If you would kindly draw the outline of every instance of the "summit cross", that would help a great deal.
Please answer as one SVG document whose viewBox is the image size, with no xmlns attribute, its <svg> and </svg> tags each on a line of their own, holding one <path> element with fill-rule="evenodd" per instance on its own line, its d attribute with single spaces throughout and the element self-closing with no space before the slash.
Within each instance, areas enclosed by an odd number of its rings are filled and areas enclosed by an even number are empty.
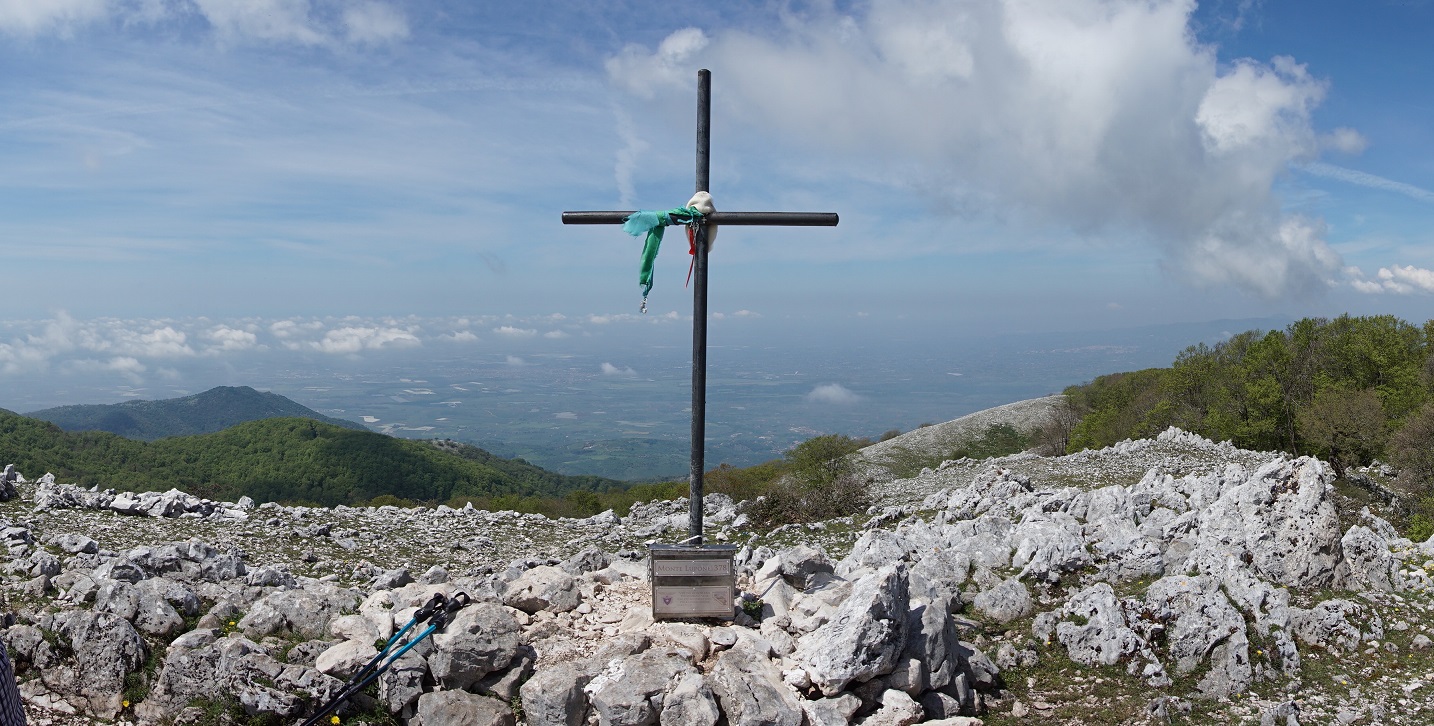
<svg viewBox="0 0 1434 726">
<path fill-rule="evenodd" d="M 689 478 L 689 538 L 683 543 L 698 546 L 703 545 L 703 481 L 705 462 L 705 436 L 708 246 L 706 225 L 749 226 L 837 226 L 839 219 L 837 213 L 781 212 L 714 212 L 696 218 L 693 246 L 693 337 L 691 407 L 691 448 Z M 709 192 L 710 171 L 711 75 L 709 69 L 698 70 L 698 105 L 696 137 L 696 192 Z M 562 214 L 563 224 L 622 224 L 633 211 L 567 211 Z"/>
</svg>

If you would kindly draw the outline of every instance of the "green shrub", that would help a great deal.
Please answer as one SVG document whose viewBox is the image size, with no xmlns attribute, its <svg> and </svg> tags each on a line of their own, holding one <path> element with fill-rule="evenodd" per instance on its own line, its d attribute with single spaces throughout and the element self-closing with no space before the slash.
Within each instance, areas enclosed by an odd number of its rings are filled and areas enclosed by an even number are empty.
<svg viewBox="0 0 1434 726">
<path fill-rule="evenodd" d="M 962 458 L 983 459 L 990 457 L 1001 457 L 1025 451 L 1031 445 L 1031 438 L 1011 425 L 1003 423 L 990 425 L 969 442 L 953 451 L 947 458 L 954 459 Z"/>
<path fill-rule="evenodd" d="M 769 492 L 774 484 L 787 470 L 787 464 L 781 460 L 775 460 L 749 467 L 739 468 L 724 463 L 704 475 L 704 489 L 706 493 L 721 493 L 731 497 L 735 501 L 740 501 L 754 499 Z"/>
<path fill-rule="evenodd" d="M 415 508 L 421 506 L 421 504 L 412 500 L 396 496 L 392 494 L 383 494 L 370 499 L 366 506 L 372 507 L 393 506 L 403 508 Z"/>
<path fill-rule="evenodd" d="M 873 504 L 868 481 L 853 474 L 845 474 L 822 486 L 809 486 L 793 478 L 784 479 L 748 510 L 749 516 L 756 522 L 765 526 L 822 521 L 862 513 Z"/>
<path fill-rule="evenodd" d="M 789 474 L 807 486 L 818 487 L 835 481 L 852 471 L 853 464 L 848 455 L 869 444 L 868 440 L 854 438 L 838 434 L 817 436 L 801 443 L 786 452 L 786 461 Z"/>
<path fill-rule="evenodd" d="M 1009 424 L 994 424 L 987 427 L 973 437 L 961 438 L 937 448 L 934 452 L 918 451 L 902 446 L 892 447 L 887 453 L 886 467 L 897 478 L 913 478 L 925 468 L 936 468 L 944 461 L 964 458 L 979 459 L 1005 456 L 1025 451 L 1032 445 L 1032 438 Z"/>
<path fill-rule="evenodd" d="M 1412 541 L 1421 543 L 1427 541 L 1434 533 L 1434 517 L 1421 512 L 1409 517 L 1405 535 Z"/>
</svg>

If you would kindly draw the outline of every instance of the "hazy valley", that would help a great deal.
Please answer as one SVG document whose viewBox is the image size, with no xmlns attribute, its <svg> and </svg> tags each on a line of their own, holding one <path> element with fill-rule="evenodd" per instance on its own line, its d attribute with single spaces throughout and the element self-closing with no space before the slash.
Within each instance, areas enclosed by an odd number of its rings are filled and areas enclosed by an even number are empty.
<svg viewBox="0 0 1434 726">
<path fill-rule="evenodd" d="M 485 343 L 366 351 L 362 355 L 334 356 L 276 350 L 181 361 L 168 378 L 153 377 L 141 383 L 112 375 L 19 376 L 0 407 L 22 412 L 62 405 L 187 396 L 216 385 L 245 385 L 278 393 L 325 415 L 363 423 L 373 430 L 409 438 L 449 438 L 478 445 L 498 455 L 522 458 L 557 472 L 636 480 L 686 474 L 689 445 L 690 339 L 682 324 L 662 329 L 619 330 L 589 340 L 507 340 L 499 353 Z M 774 458 L 795 444 L 823 432 L 875 437 L 892 428 L 907 430 L 1013 401 L 1046 395 L 1106 373 L 1167 365 L 1184 346 L 1256 327 L 1283 327 L 1283 321 L 1241 320 L 1104 331 L 976 336 L 948 333 L 911 324 L 908 331 L 888 324 L 817 329 L 799 321 L 748 321 L 740 330 L 715 329 L 709 355 L 707 407 L 707 464 L 749 465 Z"/>
</svg>

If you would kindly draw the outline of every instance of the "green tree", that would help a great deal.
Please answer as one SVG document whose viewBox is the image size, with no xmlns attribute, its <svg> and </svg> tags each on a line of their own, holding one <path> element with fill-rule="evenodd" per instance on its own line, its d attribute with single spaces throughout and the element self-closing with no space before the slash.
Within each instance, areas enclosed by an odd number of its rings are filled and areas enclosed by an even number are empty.
<svg viewBox="0 0 1434 726">
<path fill-rule="evenodd" d="M 854 464 L 848 456 L 869 443 L 865 440 L 838 434 L 832 434 L 815 437 L 799 444 L 786 452 L 787 469 L 791 476 L 807 487 L 819 487 L 831 484 L 839 478 L 852 472 Z"/>
<path fill-rule="evenodd" d="M 1166 427 L 1161 424 L 1167 417 L 1168 405 L 1164 405 L 1162 382 L 1170 373 L 1169 369 L 1147 369 L 1138 371 L 1101 376 L 1082 386 L 1073 386 L 1066 389 L 1065 394 L 1081 420 L 1071 431 L 1070 450 L 1105 447 L 1125 439 L 1154 435 Z"/>
<path fill-rule="evenodd" d="M 859 513 L 872 505 L 868 482 L 857 475 L 849 455 L 870 442 L 841 435 L 824 435 L 802 442 L 788 451 L 785 460 L 787 474 L 748 511 L 756 522 L 768 525 L 825 520 Z"/>
<path fill-rule="evenodd" d="M 1046 420 L 1034 433 L 1032 439 L 1038 453 L 1045 456 L 1058 456 L 1068 452 L 1075 426 L 1079 423 L 1080 417 L 1070 397 L 1063 395 L 1052 408 Z"/>
<path fill-rule="evenodd" d="M 1426 394 L 1420 378 L 1427 358 L 1427 338 L 1421 329 L 1391 315 L 1356 317 L 1343 315 L 1324 326 L 1321 346 L 1319 387 L 1335 385 L 1352 390 L 1372 390 L 1377 394 L 1390 418 L 1398 421 L 1418 409 Z"/>
<path fill-rule="evenodd" d="M 1392 436 L 1389 446 L 1389 460 L 1401 470 L 1401 478 L 1430 494 L 1434 494 L 1434 403 L 1428 403 L 1416 414 L 1408 419 L 1400 430 Z"/>
<path fill-rule="evenodd" d="M 1330 462 L 1339 476 L 1344 476 L 1348 467 L 1368 463 L 1381 452 L 1387 436 L 1385 414 L 1379 398 L 1373 390 L 1349 391 L 1338 389 L 1327 389 L 1317 394 L 1311 405 L 1300 412 L 1298 422 L 1301 436 L 1324 458 Z"/>
</svg>

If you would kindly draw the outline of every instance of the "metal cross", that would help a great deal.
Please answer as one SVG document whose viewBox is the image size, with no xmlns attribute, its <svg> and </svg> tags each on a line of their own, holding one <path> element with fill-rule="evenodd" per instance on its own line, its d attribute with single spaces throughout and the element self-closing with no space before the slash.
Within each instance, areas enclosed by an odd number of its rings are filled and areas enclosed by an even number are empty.
<svg viewBox="0 0 1434 726">
<path fill-rule="evenodd" d="M 684 543 L 701 546 L 703 539 L 703 481 L 705 461 L 705 422 L 708 250 L 706 224 L 733 226 L 837 226 L 839 219 L 837 213 L 745 212 L 725 212 L 717 211 L 702 218 L 695 231 L 693 274 L 693 334 L 691 428 L 689 539 Z M 698 70 L 698 103 L 696 149 L 696 191 L 709 191 L 710 161 L 711 77 L 709 69 Z M 621 224 L 633 211 L 569 211 L 562 214 L 563 224 Z"/>
</svg>

